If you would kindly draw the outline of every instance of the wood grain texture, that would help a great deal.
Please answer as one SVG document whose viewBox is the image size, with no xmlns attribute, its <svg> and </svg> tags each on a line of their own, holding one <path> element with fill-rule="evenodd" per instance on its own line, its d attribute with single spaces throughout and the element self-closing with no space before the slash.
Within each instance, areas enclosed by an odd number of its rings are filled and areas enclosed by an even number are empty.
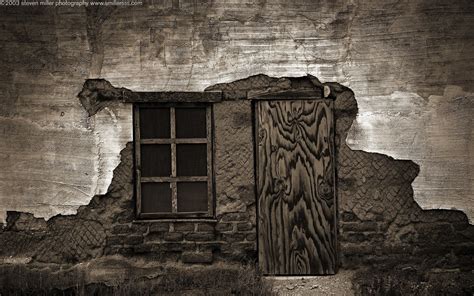
<svg viewBox="0 0 474 296">
<path fill-rule="evenodd" d="M 257 175 L 259 218 L 259 261 L 262 272 L 266 274 L 285 275 L 311 275 L 334 274 L 336 270 L 336 205 L 334 185 L 335 180 L 334 161 L 334 125 L 332 109 L 333 102 L 320 100 L 300 100 L 298 101 L 261 101 L 256 103 L 257 139 Z"/>
</svg>

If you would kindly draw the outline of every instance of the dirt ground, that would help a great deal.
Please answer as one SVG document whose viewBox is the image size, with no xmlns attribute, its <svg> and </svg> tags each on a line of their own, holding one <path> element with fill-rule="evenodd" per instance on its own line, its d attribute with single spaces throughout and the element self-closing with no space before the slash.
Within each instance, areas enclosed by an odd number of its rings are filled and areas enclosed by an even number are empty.
<svg viewBox="0 0 474 296">
<path fill-rule="evenodd" d="M 297 276 L 291 277 L 265 277 L 264 280 L 273 286 L 272 290 L 278 295 L 304 296 L 309 295 L 315 296 L 324 295 L 350 296 L 354 295 L 352 284 L 352 281 L 355 271 L 347 270 L 340 270 L 335 276 L 309 276 L 301 277 Z"/>
</svg>

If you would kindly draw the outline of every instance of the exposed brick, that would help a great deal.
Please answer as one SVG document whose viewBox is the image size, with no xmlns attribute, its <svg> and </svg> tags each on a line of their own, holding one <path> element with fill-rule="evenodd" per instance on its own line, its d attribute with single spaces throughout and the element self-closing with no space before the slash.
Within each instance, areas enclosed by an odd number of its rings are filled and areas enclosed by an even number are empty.
<svg viewBox="0 0 474 296">
<path fill-rule="evenodd" d="M 371 258 L 375 262 L 374 255 L 390 255 L 378 260 L 384 260 L 388 257 L 402 258 L 407 254 L 412 254 L 416 245 L 416 253 L 421 255 L 426 253 L 447 254 L 453 250 L 457 254 L 468 255 L 473 253 L 473 246 L 451 243 L 459 241 L 472 241 L 473 226 L 467 226 L 464 214 L 435 211 L 421 211 L 412 198 L 411 182 L 418 172 L 410 162 L 394 161 L 385 156 L 349 150 L 344 143 L 346 133 L 337 131 L 338 145 L 344 146 L 344 151 L 338 154 L 338 168 L 343 182 L 339 182 L 341 198 L 342 251 L 349 257 Z M 117 252 L 127 253 L 130 249 L 135 253 L 143 253 L 157 251 L 157 256 L 169 257 L 180 256 L 182 251 L 215 251 L 221 249 L 231 252 L 242 249 L 252 251 L 255 247 L 256 233 L 249 233 L 255 226 L 249 228 L 249 220 L 255 216 L 255 205 L 250 203 L 253 198 L 251 185 L 242 185 L 237 182 L 230 182 L 240 189 L 236 192 L 232 188 L 225 194 L 237 198 L 246 206 L 247 213 L 229 213 L 222 216 L 222 223 L 216 224 L 217 238 L 224 238 L 233 243 L 213 241 L 213 236 L 205 237 L 205 241 L 193 240 L 200 242 L 194 244 L 189 242 L 173 243 L 173 237 L 183 237 L 183 232 L 198 232 L 188 237 L 202 233 L 212 232 L 212 225 L 200 222 L 195 224 L 187 222 L 165 223 L 167 222 L 133 223 L 134 234 L 147 234 L 146 227 L 149 226 L 150 234 L 145 237 L 146 243 L 139 243 L 128 248 L 118 247 L 127 240 L 140 242 L 139 236 L 109 236 L 104 253 Z M 128 209 L 117 215 L 115 211 L 108 212 L 103 206 L 109 204 L 110 198 L 94 198 L 89 206 L 84 208 L 77 217 L 53 219 L 47 225 L 63 227 L 57 221 L 66 221 L 80 226 L 72 229 L 77 231 L 72 233 L 79 238 L 76 233 L 89 235 L 95 233 L 102 233 L 100 228 L 81 226 L 83 216 L 87 219 L 96 219 L 98 213 L 110 215 L 121 223 L 128 223 L 134 218 L 131 195 L 132 177 L 116 171 L 110 195 L 122 199 L 118 201 L 114 200 L 114 209 L 121 207 Z M 120 166 L 129 163 L 124 171 L 131 173 L 133 151 L 129 149 Z M 412 232 L 403 234 L 399 229 L 409 224 L 413 228 L 413 221 L 426 221 L 417 225 Z M 117 225 L 111 229 L 114 234 L 127 234 L 125 225 Z M 338 113 L 342 116 L 356 117 L 356 103 L 353 98 L 352 109 L 355 113 Z M 398 235 L 407 245 L 382 245 L 385 239 L 387 235 L 387 244 L 395 244 Z M 27 223 L 18 220 L 18 227 L 25 230 L 35 230 Z M 234 117 L 238 127 L 243 123 L 251 124 L 233 113 L 230 118 Z M 168 231 L 176 224 L 176 231 L 168 235 Z M 88 208 L 97 208 L 98 210 L 89 215 Z M 91 249 L 82 247 L 80 251 L 86 254 Z M 239 231 L 238 233 L 223 235 L 222 232 Z M 340 129 L 341 121 L 337 118 L 336 128 Z M 339 108 L 344 112 L 350 111 L 347 106 Z M 52 237 L 61 243 L 64 237 Z M 390 225 L 391 229 L 384 234 L 376 231 L 385 231 Z M 165 238 L 172 238 L 166 243 L 161 242 Z M 234 211 L 242 207 L 229 207 Z M 346 124 L 352 123 L 352 119 L 348 118 Z M 104 229 L 109 229 L 111 225 L 104 225 Z M 97 235 L 101 244 L 104 239 Z M 107 221 L 110 217 L 106 216 L 102 221 Z M 122 191 L 122 187 L 131 188 Z M 124 180 L 131 184 L 124 185 Z M 360 223 L 359 217 L 365 221 Z M 346 239 L 355 243 L 347 243 Z M 340 105 L 340 99 L 335 102 Z M 457 232 L 453 234 L 453 227 Z M 377 225 L 374 221 L 380 221 Z"/>
<path fill-rule="evenodd" d="M 204 264 L 208 264 L 212 263 L 213 259 L 212 252 L 207 251 L 209 252 L 183 252 L 181 259 L 183 263 L 192 263 L 196 264 L 197 263 Z"/>
<path fill-rule="evenodd" d="M 140 254 L 145 253 L 149 253 L 153 251 L 153 245 L 149 244 L 140 244 L 133 247 L 134 253 Z"/>
<path fill-rule="evenodd" d="M 344 233 L 342 236 L 342 240 L 345 241 L 355 243 L 360 243 L 366 241 L 366 237 L 363 233 L 355 232 L 350 232 L 348 233 Z"/>
<path fill-rule="evenodd" d="M 109 245 L 120 245 L 124 243 L 125 236 L 109 236 L 108 238 L 107 236 L 106 244 Z"/>
<path fill-rule="evenodd" d="M 134 201 L 130 200 L 124 200 L 124 201 L 120 203 L 120 208 L 124 209 L 125 210 L 129 210 L 134 208 Z"/>
<path fill-rule="evenodd" d="M 246 235 L 246 240 L 249 241 L 255 241 L 256 239 L 256 233 L 250 233 Z"/>
<path fill-rule="evenodd" d="M 233 229 L 233 223 L 218 223 L 215 228 L 217 232 L 218 231 L 221 232 L 232 231 Z"/>
<path fill-rule="evenodd" d="M 390 226 L 390 223 L 378 223 L 378 225 L 379 231 L 383 231 L 383 232 L 387 231 Z"/>
<path fill-rule="evenodd" d="M 16 212 L 9 212 L 8 217 L 9 215 L 9 221 L 15 221 L 8 226 L 11 231 L 28 231 L 32 232 L 39 231 L 43 231 L 47 230 L 47 224 L 45 220 L 40 218 L 35 218 L 32 214 Z"/>
<path fill-rule="evenodd" d="M 222 246 L 222 245 L 227 244 L 224 242 L 199 242 L 201 243 L 197 243 L 198 249 L 200 251 L 209 251 L 207 250 L 216 251 L 220 251 Z"/>
<path fill-rule="evenodd" d="M 449 241 L 454 239 L 454 231 L 451 224 L 443 223 L 421 223 L 415 225 L 415 228 L 418 232 L 418 240 L 423 241 L 429 244 L 429 243 L 434 242 L 432 243 L 443 241 Z"/>
<path fill-rule="evenodd" d="M 215 225 L 213 224 L 209 224 L 199 223 L 198 226 L 198 231 L 201 232 L 213 232 L 215 228 Z"/>
<path fill-rule="evenodd" d="M 239 249 L 247 251 L 251 251 L 256 250 L 256 242 L 237 242 L 232 244 L 232 248 L 237 249 Z"/>
<path fill-rule="evenodd" d="M 143 246 L 145 250 L 146 249 L 150 249 L 150 253 L 159 254 L 163 254 L 165 250 L 166 251 L 164 247 L 163 246 L 164 242 L 148 242 L 150 243 L 146 243 L 139 245 L 133 247 L 137 247 Z"/>
<path fill-rule="evenodd" d="M 414 252 L 415 255 L 431 255 L 435 254 L 437 255 L 451 252 L 452 248 L 452 246 L 448 245 L 438 244 L 434 244 L 426 247 L 425 246 L 417 249 Z"/>
<path fill-rule="evenodd" d="M 178 262 L 180 261 L 181 253 L 183 252 L 167 252 L 165 253 L 153 253 L 154 256 L 155 254 L 155 258 L 156 258 L 162 262 Z M 149 254 L 148 257 L 150 256 Z"/>
<path fill-rule="evenodd" d="M 134 217 L 134 213 L 130 209 L 126 211 L 124 211 L 120 213 L 115 216 L 115 221 L 122 224 L 127 223 L 129 223 L 133 221 Z"/>
<path fill-rule="evenodd" d="M 183 223 L 179 222 L 181 223 L 175 223 L 174 226 L 174 231 L 180 232 L 181 231 L 194 231 L 195 227 L 195 224 L 193 223 L 189 223 L 185 222 Z"/>
<path fill-rule="evenodd" d="M 170 233 L 165 233 L 164 236 L 164 240 L 169 241 L 179 241 L 183 240 L 183 234 L 178 232 L 172 232 Z"/>
<path fill-rule="evenodd" d="M 414 243 L 417 239 L 417 233 L 413 232 L 406 232 L 408 233 L 401 234 L 399 237 L 400 241 L 404 243 Z"/>
<path fill-rule="evenodd" d="M 346 231 L 355 231 L 359 232 L 368 231 L 375 231 L 378 229 L 378 225 L 376 222 L 368 221 L 366 222 L 356 222 L 342 223 L 340 224 L 343 230 Z"/>
<path fill-rule="evenodd" d="M 122 248 L 118 249 L 118 254 L 120 254 L 124 256 L 130 256 L 134 254 L 133 249 L 132 247 L 120 247 Z"/>
<path fill-rule="evenodd" d="M 184 248 L 183 244 L 176 242 L 165 242 L 161 243 L 154 245 L 153 249 L 160 252 L 180 252 L 184 250 Z"/>
<path fill-rule="evenodd" d="M 104 255 L 112 255 L 119 254 L 121 247 L 122 246 L 108 246 L 104 248 Z"/>
<path fill-rule="evenodd" d="M 234 233 L 232 234 L 223 234 L 223 239 L 228 242 L 233 242 L 242 241 L 244 240 L 246 235 L 242 233 Z"/>
<path fill-rule="evenodd" d="M 382 233 L 368 233 L 366 234 L 366 238 L 368 241 L 377 242 L 381 242 L 385 241 L 385 235 Z"/>
<path fill-rule="evenodd" d="M 148 226 L 149 225 L 140 223 L 141 224 L 132 224 L 131 228 L 132 232 L 136 233 L 143 234 L 147 232 L 148 232 Z"/>
<path fill-rule="evenodd" d="M 174 242 L 163 242 L 165 243 L 156 244 L 155 249 L 157 250 L 170 252 L 191 251 L 195 251 L 197 248 L 195 243 Z"/>
<path fill-rule="evenodd" d="M 414 250 L 415 249 L 411 246 L 407 245 L 391 245 L 387 246 L 384 246 L 381 251 L 385 254 L 391 254 L 389 255 L 396 254 L 411 254 Z"/>
<path fill-rule="evenodd" d="M 366 254 L 370 254 L 374 253 L 374 247 L 370 245 L 364 245 L 357 243 L 358 244 L 350 243 L 343 243 L 345 244 L 341 244 L 341 247 L 343 254 L 348 254 L 357 255 Z"/>
<path fill-rule="evenodd" d="M 253 229 L 253 227 L 251 223 L 238 223 L 237 226 L 237 230 L 240 231 L 248 231 Z"/>
<path fill-rule="evenodd" d="M 230 100 L 235 100 L 240 99 L 247 98 L 247 91 L 241 90 L 228 90 L 230 91 L 225 91 L 222 93 L 223 97 L 223 99 Z"/>
<path fill-rule="evenodd" d="M 474 243 L 463 243 L 465 244 L 461 244 L 454 246 L 453 250 L 456 255 L 467 255 L 472 257 L 472 256 L 474 253 Z"/>
<path fill-rule="evenodd" d="M 354 221 L 358 221 L 358 219 L 356 215 L 354 213 L 350 212 L 343 212 L 340 216 L 341 220 L 343 221 L 347 221 L 349 222 Z"/>
<path fill-rule="evenodd" d="M 163 232 L 168 232 L 169 230 L 169 223 L 153 222 L 153 223 L 149 225 L 149 231 L 150 233 Z"/>
<path fill-rule="evenodd" d="M 123 225 L 115 225 L 112 230 L 112 233 L 115 234 L 126 234 L 131 233 L 132 230 L 131 229 L 129 225 L 125 224 Z"/>
<path fill-rule="evenodd" d="M 215 235 L 212 233 L 190 233 L 186 235 L 186 240 L 195 241 L 210 241 L 215 239 Z"/>
<path fill-rule="evenodd" d="M 135 245 L 143 243 L 144 238 L 142 237 L 144 236 L 135 235 L 131 235 L 133 236 L 126 236 L 125 239 L 124 243 L 128 245 Z"/>
<path fill-rule="evenodd" d="M 233 253 L 235 250 L 232 246 L 232 244 L 230 243 L 226 243 L 221 245 L 221 252 L 225 254 Z"/>
<path fill-rule="evenodd" d="M 453 223 L 453 226 L 456 231 L 458 231 L 466 229 L 469 225 L 468 223 Z"/>
<path fill-rule="evenodd" d="M 164 236 L 164 233 L 162 232 L 157 232 L 153 233 L 150 233 L 145 236 L 145 241 L 148 242 L 155 242 L 163 240 Z"/>
<path fill-rule="evenodd" d="M 382 222 L 380 221 L 384 221 L 384 217 L 383 214 L 375 214 L 374 216 L 374 220 L 377 221 Z"/>
<path fill-rule="evenodd" d="M 466 241 L 474 241 L 474 228 L 471 224 L 469 227 L 461 231 L 459 231 L 459 235 L 460 234 L 468 240 Z"/>
<path fill-rule="evenodd" d="M 451 224 L 447 223 L 418 223 L 416 224 L 415 225 L 415 229 L 420 233 L 441 233 L 452 232 L 452 228 Z"/>
<path fill-rule="evenodd" d="M 249 214 L 247 213 L 227 213 L 229 214 L 224 214 L 221 219 L 221 221 L 225 222 L 229 222 L 233 221 L 235 222 L 244 221 L 248 221 L 249 219 Z"/>
</svg>

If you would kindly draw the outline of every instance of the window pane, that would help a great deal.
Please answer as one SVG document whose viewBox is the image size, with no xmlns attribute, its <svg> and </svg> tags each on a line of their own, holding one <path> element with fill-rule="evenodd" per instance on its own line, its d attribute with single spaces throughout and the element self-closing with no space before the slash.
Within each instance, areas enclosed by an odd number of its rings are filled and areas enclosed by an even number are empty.
<svg viewBox="0 0 474 296">
<path fill-rule="evenodd" d="M 206 138 L 207 133 L 206 118 L 206 108 L 175 108 L 176 122 L 176 138 Z"/>
<path fill-rule="evenodd" d="M 172 210 L 171 194 L 170 183 L 141 183 L 141 194 L 142 198 L 141 202 L 141 212 L 146 213 L 167 212 L 171 212 Z"/>
<path fill-rule="evenodd" d="M 151 138 L 170 138 L 170 112 L 169 108 L 140 108 L 140 137 L 144 139 Z"/>
<path fill-rule="evenodd" d="M 207 144 L 178 144 L 177 147 L 177 176 L 207 176 Z"/>
<path fill-rule="evenodd" d="M 154 176 L 158 177 L 163 176 L 171 176 L 171 150 L 170 145 L 159 145 L 149 144 L 145 145 L 141 144 L 141 175 L 144 177 L 150 177 Z"/>
<path fill-rule="evenodd" d="M 177 202 L 178 212 L 207 212 L 208 209 L 207 182 L 178 182 L 177 185 Z"/>
</svg>

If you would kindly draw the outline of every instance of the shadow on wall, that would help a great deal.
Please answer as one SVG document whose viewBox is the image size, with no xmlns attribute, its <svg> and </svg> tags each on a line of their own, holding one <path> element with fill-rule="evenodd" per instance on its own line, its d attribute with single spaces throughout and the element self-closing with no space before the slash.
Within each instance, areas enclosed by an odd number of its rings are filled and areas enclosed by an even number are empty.
<svg viewBox="0 0 474 296">
<path fill-rule="evenodd" d="M 313 88 L 328 92 L 335 100 L 339 225 L 339 238 L 342 268 L 350 268 L 365 264 L 383 263 L 391 261 L 420 263 L 432 260 L 435 265 L 465 268 L 473 267 L 474 239 L 474 226 L 469 225 L 465 214 L 459 211 L 439 210 L 424 211 L 414 202 L 411 184 L 419 172 L 419 168 L 414 162 L 407 160 L 396 160 L 385 155 L 351 150 L 345 143 L 347 133 L 357 114 L 357 103 L 351 90 L 337 83 L 321 83 L 315 76 L 274 78 L 264 75 L 256 75 L 235 82 L 215 85 L 205 90 L 221 90 L 225 100 L 245 100 L 248 93 L 271 93 L 290 89 Z M 174 243 L 173 256 L 164 255 L 169 249 L 147 249 L 144 242 L 150 233 L 169 230 L 156 223 L 140 224 L 132 223 L 134 218 L 132 146 L 130 142 L 121 153 L 121 162 L 114 172 L 113 180 L 106 194 L 95 196 L 87 206 L 82 206 L 74 216 L 57 215 L 48 221 L 35 218 L 29 213 L 9 212 L 6 225 L 0 233 L 0 253 L 2 257 L 26 258 L 31 262 L 60 263 L 76 263 L 112 254 L 134 257 L 144 256 L 159 261 L 180 261 L 184 248 L 180 243 Z M 81 94 L 87 93 L 94 100 L 80 99 L 91 115 L 104 106 L 122 100 L 124 93 L 133 95 L 133 91 L 114 87 L 105 80 L 88 80 Z M 216 256 L 222 260 L 239 261 L 243 259 L 252 261 L 257 259 L 255 253 L 250 251 L 244 254 L 229 256 Z M 223 253 L 222 245 L 218 243 L 210 247 L 214 255 Z"/>
</svg>

